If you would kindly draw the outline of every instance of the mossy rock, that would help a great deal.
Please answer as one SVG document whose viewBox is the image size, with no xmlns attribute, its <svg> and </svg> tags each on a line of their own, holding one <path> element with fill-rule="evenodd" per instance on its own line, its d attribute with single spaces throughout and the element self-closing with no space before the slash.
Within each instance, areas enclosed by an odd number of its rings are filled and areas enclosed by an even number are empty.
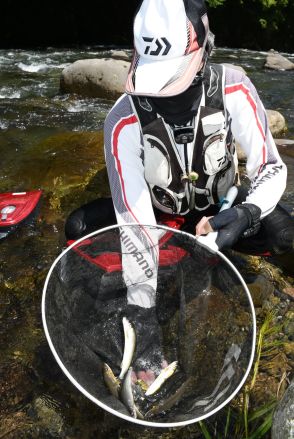
<svg viewBox="0 0 294 439">
<path fill-rule="evenodd" d="M 19 168 L 15 170 L 16 180 L 18 175 L 26 182 L 27 187 L 40 187 L 49 197 L 49 203 L 52 209 L 59 209 L 64 197 L 71 195 L 75 199 L 78 193 L 83 192 L 95 175 L 105 168 L 105 164 L 103 146 L 103 131 L 97 132 L 68 132 L 60 134 L 56 134 L 43 139 L 41 143 L 34 145 L 26 150 L 23 159 Z M 106 192 L 108 187 L 107 179 L 103 178 L 100 182 L 100 186 L 95 189 L 95 196 L 99 197 Z"/>
</svg>

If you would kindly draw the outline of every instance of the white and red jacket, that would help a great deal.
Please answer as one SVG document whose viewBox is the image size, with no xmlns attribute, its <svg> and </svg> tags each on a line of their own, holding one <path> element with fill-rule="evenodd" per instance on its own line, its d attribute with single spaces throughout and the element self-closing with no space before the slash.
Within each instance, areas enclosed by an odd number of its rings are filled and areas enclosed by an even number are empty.
<svg viewBox="0 0 294 439">
<path fill-rule="evenodd" d="M 241 146 L 247 158 L 246 171 L 251 182 L 251 186 L 246 202 L 256 204 L 261 210 L 261 218 L 269 214 L 279 201 L 286 187 L 287 169 L 280 157 L 270 131 L 265 110 L 255 88 L 247 76 L 236 69 L 223 67 L 222 91 L 226 120 L 230 122 L 230 129 L 234 138 Z M 152 201 L 150 193 L 150 183 L 146 180 L 144 160 L 144 144 L 141 126 L 129 96 L 124 94 L 115 104 L 105 120 L 104 135 L 106 162 L 113 201 L 119 226 L 127 223 L 156 225 Z M 135 303 L 140 305 L 137 292 L 132 295 L 132 289 L 136 292 L 138 283 L 150 287 L 150 291 L 143 300 L 142 306 L 154 306 L 154 296 L 151 291 L 156 291 L 156 270 L 158 258 L 158 237 L 156 232 L 143 227 L 136 230 L 131 236 L 126 236 L 127 228 L 123 233 L 122 242 L 131 248 L 136 249 L 131 259 L 132 264 L 127 264 L 130 259 L 127 255 L 124 262 L 128 265 L 128 269 L 125 273 L 125 280 L 129 288 L 128 299 L 130 303 Z M 177 145 L 179 161 L 184 161 L 182 145 Z M 188 147 L 191 160 L 195 146 L 192 142 Z M 134 256 L 137 252 L 141 253 L 139 257 Z M 145 271 L 140 268 L 145 266 Z"/>
</svg>

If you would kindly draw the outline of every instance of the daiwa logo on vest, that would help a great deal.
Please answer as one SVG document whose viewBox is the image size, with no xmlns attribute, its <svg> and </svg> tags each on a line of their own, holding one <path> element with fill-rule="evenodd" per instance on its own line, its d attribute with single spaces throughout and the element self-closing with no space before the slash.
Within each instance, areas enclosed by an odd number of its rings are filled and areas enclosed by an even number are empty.
<svg viewBox="0 0 294 439">
<path fill-rule="evenodd" d="M 171 45 L 168 40 L 164 37 L 162 37 L 158 39 L 147 37 L 142 37 L 144 41 L 148 43 L 152 43 L 154 42 L 153 46 L 153 50 L 150 51 L 151 47 L 152 46 L 150 44 L 146 46 L 144 53 L 146 55 L 150 55 L 157 56 L 161 55 L 164 56 L 168 54 L 170 49 L 171 49 Z"/>
<path fill-rule="evenodd" d="M 148 279 L 149 279 L 153 276 L 153 272 L 150 267 L 143 255 L 132 241 L 130 237 L 124 232 L 126 231 L 120 231 L 120 235 L 121 241 L 124 245 L 125 247 L 134 258 L 135 260 L 138 264 L 141 269 L 145 274 Z"/>
</svg>

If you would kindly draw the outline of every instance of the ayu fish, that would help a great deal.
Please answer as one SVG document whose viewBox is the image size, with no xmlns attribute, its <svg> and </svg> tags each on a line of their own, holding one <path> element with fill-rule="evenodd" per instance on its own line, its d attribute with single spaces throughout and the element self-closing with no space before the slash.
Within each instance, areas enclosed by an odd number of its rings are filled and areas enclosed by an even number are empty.
<svg viewBox="0 0 294 439">
<path fill-rule="evenodd" d="M 153 406 L 145 415 L 145 419 L 155 415 L 160 413 L 165 412 L 177 404 L 184 394 L 187 388 L 187 387 L 191 380 L 189 377 L 176 391 L 175 393 L 166 399 L 162 401 L 157 405 Z"/>
<path fill-rule="evenodd" d="M 127 372 L 127 373 L 123 382 L 121 391 L 120 396 L 120 398 L 123 403 L 127 408 L 132 416 L 135 418 L 143 419 L 144 417 L 143 416 L 138 409 L 135 404 L 132 387 L 132 368 L 131 366 Z"/>
<path fill-rule="evenodd" d="M 170 364 L 165 368 L 164 368 L 152 384 L 151 384 L 144 395 L 149 396 L 157 392 L 167 379 L 173 375 L 177 367 L 178 362 L 174 360 L 174 362 Z"/>
<path fill-rule="evenodd" d="M 122 381 L 131 364 L 135 349 L 136 339 L 136 337 L 134 329 L 126 317 L 123 317 L 124 341 L 124 349 L 123 358 L 121 364 L 121 371 L 119 377 Z"/>
<path fill-rule="evenodd" d="M 117 398 L 119 398 L 120 382 L 115 376 L 112 370 L 108 364 L 104 362 L 103 367 L 103 374 L 104 380 L 111 394 Z"/>
</svg>

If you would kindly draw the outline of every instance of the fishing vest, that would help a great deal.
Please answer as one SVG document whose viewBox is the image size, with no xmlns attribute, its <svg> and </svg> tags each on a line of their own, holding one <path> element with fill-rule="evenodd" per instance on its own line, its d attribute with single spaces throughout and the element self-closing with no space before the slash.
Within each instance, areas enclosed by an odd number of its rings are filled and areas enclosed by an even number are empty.
<svg viewBox="0 0 294 439">
<path fill-rule="evenodd" d="M 231 121 L 230 116 L 224 107 L 223 90 L 224 69 L 222 65 L 208 64 L 205 70 L 203 82 L 203 93 L 201 105 L 191 127 L 174 127 L 166 123 L 162 117 L 153 109 L 151 101 L 147 97 L 130 96 L 131 103 L 139 122 L 144 150 L 144 168 L 145 178 L 149 187 L 153 204 L 163 212 L 184 215 L 193 209 L 200 210 L 205 210 L 212 204 L 221 204 L 229 188 L 238 181 L 238 165 L 236 151 L 231 131 Z M 182 138 L 187 143 L 192 143 L 192 158 L 188 167 L 183 164 L 176 145 L 179 145 L 178 135 L 182 130 Z"/>
</svg>

